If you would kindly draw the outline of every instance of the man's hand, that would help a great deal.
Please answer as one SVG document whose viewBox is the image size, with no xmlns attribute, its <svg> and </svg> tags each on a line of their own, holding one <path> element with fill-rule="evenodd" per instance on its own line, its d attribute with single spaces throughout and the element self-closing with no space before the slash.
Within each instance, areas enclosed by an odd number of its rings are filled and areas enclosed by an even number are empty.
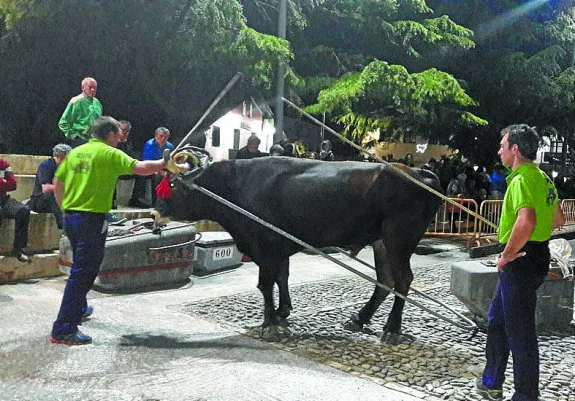
<svg viewBox="0 0 575 401">
<path fill-rule="evenodd" d="M 45 193 L 49 193 L 54 192 L 54 185 L 52 184 L 43 184 L 41 185 L 42 189 L 42 192 Z"/>
<path fill-rule="evenodd" d="M 170 172 L 175 174 L 184 173 L 188 171 L 189 169 L 189 164 L 187 163 L 176 163 L 174 160 L 170 159 L 166 162 L 165 169 L 166 169 Z"/>
<path fill-rule="evenodd" d="M 519 252 L 515 254 L 510 255 L 506 255 L 505 252 L 502 253 L 496 256 L 495 262 L 497 266 L 499 271 L 503 271 L 503 268 L 509 263 L 518 258 L 522 257 L 526 255 L 526 252 Z"/>
</svg>

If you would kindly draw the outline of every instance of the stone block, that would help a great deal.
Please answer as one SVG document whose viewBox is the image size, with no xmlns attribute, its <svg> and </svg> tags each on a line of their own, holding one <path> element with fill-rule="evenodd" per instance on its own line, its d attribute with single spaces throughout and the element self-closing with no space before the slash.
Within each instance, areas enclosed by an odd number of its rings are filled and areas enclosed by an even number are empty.
<svg viewBox="0 0 575 401">
<path fill-rule="evenodd" d="M 58 249 L 61 232 L 57 226 L 55 218 L 52 213 L 39 213 L 31 212 L 28 236 L 28 250 L 34 253 L 49 250 L 53 250 Z M 15 221 L 12 219 L 4 219 L 0 226 L 0 250 L 5 253 L 11 251 L 13 242 L 15 227 Z"/>
<path fill-rule="evenodd" d="M 451 267 L 451 292 L 473 313 L 483 319 L 487 319 L 490 304 L 496 289 L 498 278 L 497 266 L 484 266 L 479 260 L 453 263 Z M 547 329 L 560 329 L 568 327 L 573 316 L 574 282 L 562 279 L 553 281 L 548 278 L 539 289 L 537 293 L 536 324 L 538 328 Z"/>
<path fill-rule="evenodd" d="M 58 264 L 58 253 L 51 253 L 47 254 L 40 254 L 32 256 L 32 263 L 19 262 L 16 258 L 10 257 L 4 257 L 0 256 L 0 284 L 5 284 L 35 278 L 57 276 L 61 274 Z"/>
<path fill-rule="evenodd" d="M 15 174 L 17 182 L 17 189 L 8 193 L 10 197 L 20 202 L 30 198 L 34 187 L 35 179 L 35 174 L 29 175 L 19 174 L 17 173 Z"/>
<path fill-rule="evenodd" d="M 51 157 L 50 155 L 40 156 L 27 155 L 15 154 L 0 154 L 0 158 L 8 161 L 11 167 L 14 174 L 35 175 L 38 167 L 41 162 Z"/>
</svg>

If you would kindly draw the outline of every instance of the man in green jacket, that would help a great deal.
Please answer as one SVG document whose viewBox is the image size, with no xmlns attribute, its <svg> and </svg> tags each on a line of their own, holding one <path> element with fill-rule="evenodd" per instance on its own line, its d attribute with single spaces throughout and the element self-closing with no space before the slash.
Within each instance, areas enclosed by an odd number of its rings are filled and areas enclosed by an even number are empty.
<svg viewBox="0 0 575 401">
<path fill-rule="evenodd" d="M 95 96 L 97 91 L 97 81 L 89 76 L 83 79 L 81 86 L 82 93 L 72 98 L 69 102 L 64 112 L 59 121 L 58 126 L 70 142 L 73 148 L 86 143 L 90 138 L 88 130 L 96 119 L 102 115 L 102 105 Z"/>
</svg>

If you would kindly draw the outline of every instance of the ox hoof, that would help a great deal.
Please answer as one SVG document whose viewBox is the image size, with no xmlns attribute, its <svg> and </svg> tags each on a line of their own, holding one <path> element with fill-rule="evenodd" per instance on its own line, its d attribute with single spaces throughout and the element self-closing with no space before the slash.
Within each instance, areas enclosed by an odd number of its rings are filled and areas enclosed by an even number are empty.
<svg viewBox="0 0 575 401">
<path fill-rule="evenodd" d="M 279 321 L 282 321 L 288 318 L 289 317 L 291 312 L 289 307 L 281 307 L 283 308 L 278 308 L 275 312 L 276 319 Z"/>
<path fill-rule="evenodd" d="M 364 326 L 359 320 L 359 316 L 356 314 L 352 314 L 349 320 L 346 321 L 343 325 L 344 329 L 349 331 L 356 332 L 362 331 Z"/>
<path fill-rule="evenodd" d="M 276 325 L 272 325 L 261 329 L 261 339 L 268 342 L 280 342 L 285 335 L 289 334 L 289 330 Z"/>
<path fill-rule="evenodd" d="M 397 332 L 393 332 L 384 330 L 383 334 L 380 338 L 381 341 L 387 343 L 391 345 L 405 344 L 409 344 L 415 341 L 415 337 L 410 335 Z"/>
</svg>

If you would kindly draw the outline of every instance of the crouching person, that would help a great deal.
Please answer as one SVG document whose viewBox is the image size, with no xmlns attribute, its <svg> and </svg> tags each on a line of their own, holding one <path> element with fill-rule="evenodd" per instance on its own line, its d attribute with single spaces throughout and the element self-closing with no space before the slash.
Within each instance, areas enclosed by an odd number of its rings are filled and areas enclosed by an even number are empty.
<svg viewBox="0 0 575 401">
<path fill-rule="evenodd" d="M 106 213 L 111 209 L 116 182 L 119 176 L 131 174 L 144 176 L 153 174 L 165 168 L 178 172 L 187 171 L 187 164 L 176 164 L 172 161 L 156 160 L 138 161 L 116 148 L 123 135 L 118 121 L 108 116 L 98 118 L 91 128 L 92 138 L 85 144 L 73 149 L 56 171 L 54 182 L 55 197 L 64 214 L 64 227 L 73 251 L 73 264 L 64 292 L 58 316 L 53 325 L 50 339 L 52 343 L 75 345 L 91 343 L 92 338 L 77 329 L 83 318 L 92 314 L 93 310 L 87 303 L 86 296 L 97 276 L 104 254 L 107 231 Z"/>
<path fill-rule="evenodd" d="M 56 170 L 72 149 L 69 145 L 63 144 L 58 144 L 53 149 L 53 153 L 51 158 L 43 161 L 39 166 L 36 173 L 34 188 L 29 200 L 28 205 L 32 211 L 39 213 L 52 213 L 55 217 L 59 229 L 63 229 L 63 214 L 56 201 L 54 194 L 53 180 Z"/>
</svg>

